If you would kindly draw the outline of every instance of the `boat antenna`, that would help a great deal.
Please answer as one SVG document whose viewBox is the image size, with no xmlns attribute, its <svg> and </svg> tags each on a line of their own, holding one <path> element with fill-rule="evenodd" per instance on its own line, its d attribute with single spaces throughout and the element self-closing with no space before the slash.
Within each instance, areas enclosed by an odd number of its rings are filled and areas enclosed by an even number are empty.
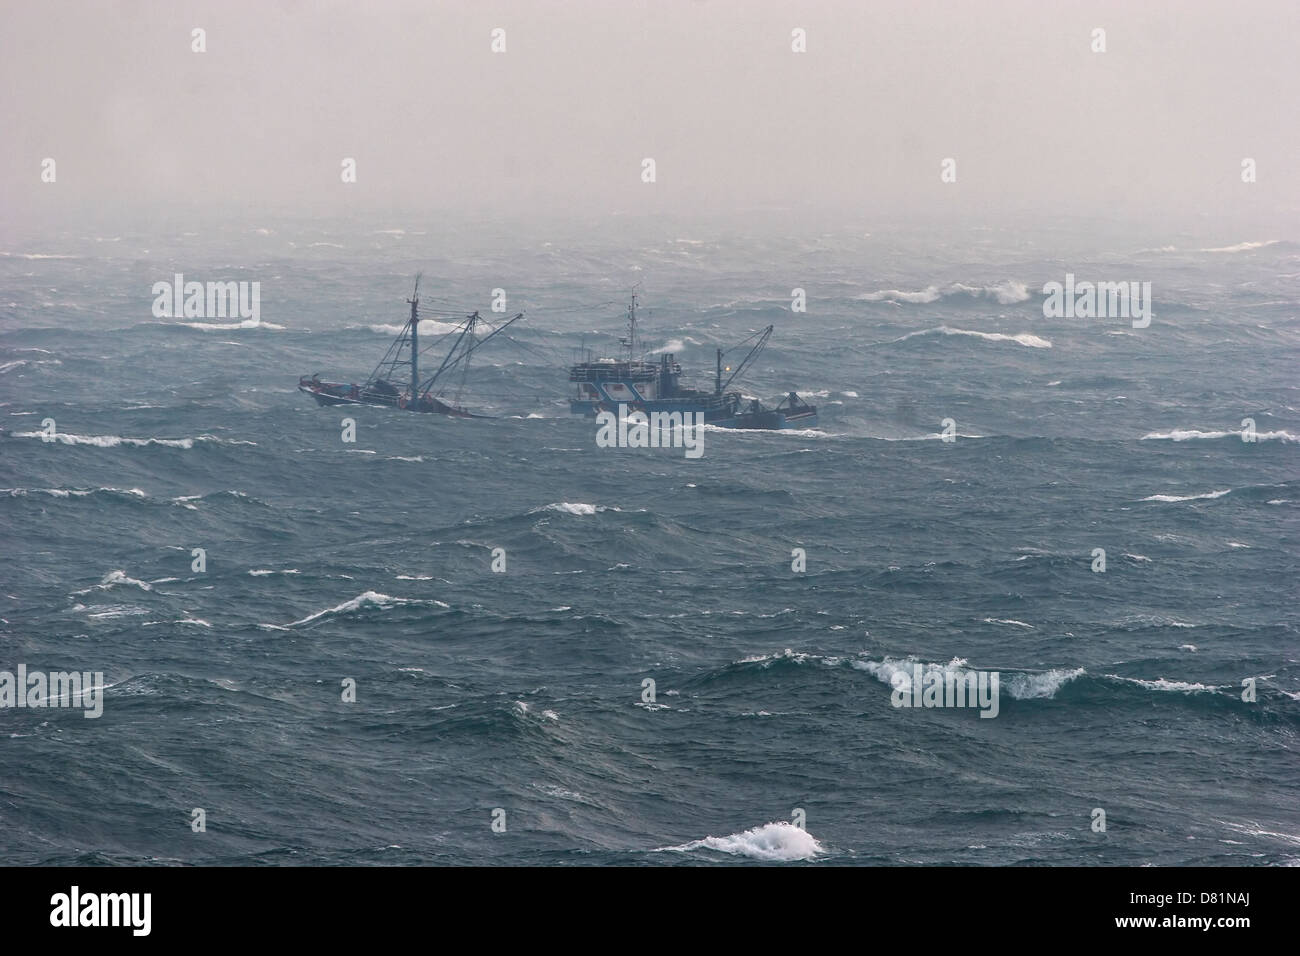
<svg viewBox="0 0 1300 956">
<path fill-rule="evenodd" d="M 636 319 L 637 297 L 635 289 L 631 292 L 631 300 L 628 310 L 628 333 L 621 343 L 628 349 L 628 361 L 633 362 L 636 358 Z"/>
</svg>

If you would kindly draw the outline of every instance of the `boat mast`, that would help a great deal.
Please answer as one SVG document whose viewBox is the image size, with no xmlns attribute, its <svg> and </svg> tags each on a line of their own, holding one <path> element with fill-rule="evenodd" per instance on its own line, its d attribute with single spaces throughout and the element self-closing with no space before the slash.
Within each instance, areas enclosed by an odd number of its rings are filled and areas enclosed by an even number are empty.
<svg viewBox="0 0 1300 956">
<path fill-rule="evenodd" d="M 628 336 L 621 342 L 628 349 L 628 359 L 629 363 L 636 361 L 636 309 L 637 305 L 635 292 L 633 290 L 630 305 L 628 309 Z"/>
<path fill-rule="evenodd" d="M 409 322 L 410 326 L 411 370 L 411 396 L 409 400 L 411 408 L 415 408 L 419 400 L 419 380 L 418 357 L 419 353 L 418 326 L 419 321 L 418 312 L 418 287 L 421 274 L 417 274 L 413 296 L 407 300 L 411 307 Z"/>
<path fill-rule="evenodd" d="M 720 396 L 722 392 L 722 362 L 723 350 L 719 348 L 716 351 L 716 366 L 715 389 L 715 394 Z"/>
</svg>

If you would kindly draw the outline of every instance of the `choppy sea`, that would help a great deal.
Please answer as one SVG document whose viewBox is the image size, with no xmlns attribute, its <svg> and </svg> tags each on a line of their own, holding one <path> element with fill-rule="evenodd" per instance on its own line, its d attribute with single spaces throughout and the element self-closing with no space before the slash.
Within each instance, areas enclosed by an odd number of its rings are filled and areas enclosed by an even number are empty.
<svg viewBox="0 0 1300 956">
<path fill-rule="evenodd" d="M 1097 223 L 1032 231 L 848 221 L 813 230 L 766 220 L 706 225 L 618 219 L 573 225 L 447 224 L 396 217 L 366 221 L 253 220 L 48 230 L 0 249 L 0 669 L 102 672 L 102 717 L 74 708 L 0 708 L 0 859 L 19 864 L 727 864 L 773 861 L 845 864 L 1293 864 L 1300 860 L 1300 610 L 1300 242 L 1285 236 L 1131 232 Z M 673 449 L 597 448 L 593 423 L 569 416 L 566 366 L 578 348 L 614 352 L 634 285 L 646 349 L 673 351 L 694 384 L 709 385 L 715 352 L 772 323 L 776 333 L 741 385 L 769 404 L 793 388 L 821 410 L 817 428 L 782 433 L 706 431 L 702 458 Z M 368 375 L 403 322 L 416 271 L 430 334 L 476 308 L 489 317 L 495 288 L 526 318 L 476 354 L 461 401 L 491 420 L 318 407 L 294 387 L 302 373 L 348 382 Z M 1042 286 L 1076 280 L 1152 282 L 1152 319 L 1044 317 Z M 259 282 L 259 318 L 155 317 L 153 285 L 185 280 Z M 919 673 L 998 672 L 1000 710 L 893 707 L 894 679 Z"/>
</svg>

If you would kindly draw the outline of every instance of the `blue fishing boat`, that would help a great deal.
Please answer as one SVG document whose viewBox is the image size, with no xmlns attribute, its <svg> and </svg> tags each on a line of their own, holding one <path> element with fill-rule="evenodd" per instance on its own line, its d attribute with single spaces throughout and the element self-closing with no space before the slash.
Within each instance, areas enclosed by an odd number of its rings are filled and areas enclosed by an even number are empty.
<svg viewBox="0 0 1300 956">
<path fill-rule="evenodd" d="M 729 377 L 723 381 L 725 351 L 717 348 L 715 382 L 711 391 L 681 385 L 682 368 L 672 353 L 662 353 L 656 361 L 640 357 L 637 335 L 637 296 L 633 294 L 628 310 L 628 334 L 620 341 L 625 353 L 617 358 L 593 358 L 590 354 L 570 367 L 568 380 L 576 385 L 576 394 L 569 400 L 572 414 L 593 417 L 603 411 L 616 411 L 621 404 L 630 411 L 678 413 L 702 413 L 706 424 L 735 429 L 779 429 L 815 427 L 818 423 L 817 408 L 805 402 L 792 390 L 777 406 L 767 409 L 757 399 L 745 400 L 739 391 L 728 388 L 752 364 L 775 330 L 772 324 L 741 341 L 729 351 L 738 351 L 749 345 L 749 351 L 733 370 L 728 366 Z"/>
</svg>

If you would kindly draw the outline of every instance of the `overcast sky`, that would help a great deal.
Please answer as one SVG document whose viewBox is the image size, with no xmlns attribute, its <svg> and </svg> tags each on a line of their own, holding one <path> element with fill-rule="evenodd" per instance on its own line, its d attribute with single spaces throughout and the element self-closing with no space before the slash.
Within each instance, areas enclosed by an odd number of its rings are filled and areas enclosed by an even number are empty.
<svg viewBox="0 0 1300 956">
<path fill-rule="evenodd" d="M 1108 218 L 1198 214 L 1294 223 L 1300 202 L 1300 3 L 1290 0 L 1076 3 L 1038 0 L 777 2 L 773 0 L 591 0 L 275 2 L 86 2 L 6 0 L 0 6 L 0 212 L 10 233 L 83 208 L 101 214 L 173 203 L 304 212 L 403 207 L 544 215 L 741 210 L 761 206 L 872 210 L 994 218 L 1006 210 L 1094 212 Z M 357 160 L 357 183 L 340 182 L 343 158 Z M 1241 183 L 1241 162 L 1256 159 L 1258 183 Z M 941 183 L 941 161 L 955 158 L 957 183 Z M 56 159 L 57 183 L 39 181 L 46 156 Z M 793 29 L 807 30 L 807 53 L 791 52 Z M 506 53 L 491 53 L 492 29 L 505 29 Z M 206 53 L 190 51 L 195 27 L 206 30 Z M 645 157 L 656 160 L 656 183 L 641 182 Z M 1105 29 L 1106 53 L 1091 51 L 1097 27 Z"/>
</svg>

